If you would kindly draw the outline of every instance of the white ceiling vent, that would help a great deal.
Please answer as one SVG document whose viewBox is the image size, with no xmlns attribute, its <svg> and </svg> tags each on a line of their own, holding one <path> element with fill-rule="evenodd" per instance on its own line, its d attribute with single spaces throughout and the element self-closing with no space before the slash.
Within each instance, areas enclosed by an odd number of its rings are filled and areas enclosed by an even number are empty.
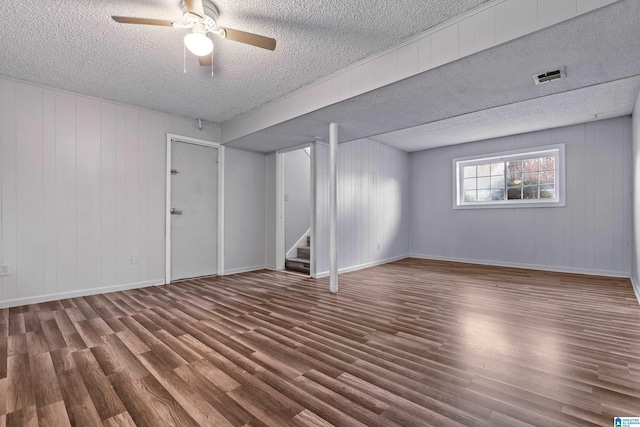
<svg viewBox="0 0 640 427">
<path fill-rule="evenodd" d="M 559 67 L 558 69 L 549 71 L 542 73 L 538 73 L 532 76 L 536 86 L 537 85 L 550 82 L 561 78 L 566 77 L 565 67 Z"/>
</svg>

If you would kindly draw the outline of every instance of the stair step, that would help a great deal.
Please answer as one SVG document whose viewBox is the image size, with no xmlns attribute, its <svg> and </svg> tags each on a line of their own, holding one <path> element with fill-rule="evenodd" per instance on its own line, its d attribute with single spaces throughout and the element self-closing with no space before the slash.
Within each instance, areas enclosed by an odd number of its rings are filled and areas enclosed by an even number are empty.
<svg viewBox="0 0 640 427">
<path fill-rule="evenodd" d="M 301 258 L 295 257 L 291 257 L 293 258 L 288 258 L 286 259 L 285 264 L 288 263 L 293 263 L 302 264 L 305 266 L 310 266 L 310 260 L 308 259 Z"/>
<path fill-rule="evenodd" d="M 301 272 L 306 274 L 310 274 L 310 260 L 301 258 L 287 258 L 285 261 L 285 269 L 289 270 Z"/>
<path fill-rule="evenodd" d="M 310 259 L 310 246 L 301 246 L 297 247 L 297 258 L 306 259 Z"/>
</svg>

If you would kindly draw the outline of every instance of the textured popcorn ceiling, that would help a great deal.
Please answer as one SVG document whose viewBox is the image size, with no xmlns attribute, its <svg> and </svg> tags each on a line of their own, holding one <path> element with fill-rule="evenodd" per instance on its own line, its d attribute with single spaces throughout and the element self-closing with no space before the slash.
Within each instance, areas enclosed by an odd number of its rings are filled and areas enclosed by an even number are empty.
<svg viewBox="0 0 640 427">
<path fill-rule="evenodd" d="M 218 24 L 276 38 L 278 43 L 276 51 L 272 52 L 225 40 L 215 39 L 215 74 L 212 79 L 207 68 L 199 66 L 196 58 L 187 52 L 187 73 L 183 74 L 183 38 L 187 31 L 172 28 L 116 24 L 109 16 L 118 15 L 178 20 L 183 16 L 179 0 L 60 0 L 52 1 L 30 0 L 1 0 L 0 5 L 0 75 L 57 88 L 216 123 L 220 123 L 278 97 L 478 6 L 488 0 L 398 0 L 393 2 L 377 0 L 293 0 L 279 1 L 257 0 L 215 0 L 220 14 Z"/>
<path fill-rule="evenodd" d="M 340 142 L 368 138 L 408 151 L 414 151 L 441 146 L 539 130 L 631 114 L 640 89 L 640 0 L 622 0 L 607 6 L 518 39 L 409 78 L 235 140 L 227 145 L 268 152 L 309 141 L 316 135 L 328 140 L 328 123 L 335 120 L 339 125 Z M 536 87 L 532 80 L 533 73 L 551 70 L 559 66 L 566 66 L 567 78 Z"/>
</svg>

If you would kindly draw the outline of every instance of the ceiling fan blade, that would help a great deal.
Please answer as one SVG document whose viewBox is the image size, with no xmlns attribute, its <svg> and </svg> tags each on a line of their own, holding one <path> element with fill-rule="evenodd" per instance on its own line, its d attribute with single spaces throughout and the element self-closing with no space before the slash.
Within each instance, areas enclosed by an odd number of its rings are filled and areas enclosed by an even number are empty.
<svg viewBox="0 0 640 427">
<path fill-rule="evenodd" d="M 224 37 L 227 39 L 238 42 L 251 45 L 265 49 L 273 51 L 276 47 L 276 41 L 275 39 L 262 36 L 255 34 L 223 27 L 218 27 L 223 30 L 226 35 Z"/>
<path fill-rule="evenodd" d="M 199 62 L 201 66 L 205 66 L 210 67 L 213 65 L 213 60 L 212 55 L 207 55 L 205 56 L 201 56 L 197 58 L 199 58 Z"/>
<path fill-rule="evenodd" d="M 205 14 L 203 5 L 202 0 L 184 0 L 186 6 L 188 11 L 193 14 L 197 15 L 202 18 L 204 18 Z"/>
<path fill-rule="evenodd" d="M 171 21 L 158 19 L 144 18 L 127 17 L 117 16 L 112 16 L 113 20 L 119 23 L 132 24 L 150 25 L 161 26 L 168 26 L 173 27 L 173 22 Z"/>
</svg>

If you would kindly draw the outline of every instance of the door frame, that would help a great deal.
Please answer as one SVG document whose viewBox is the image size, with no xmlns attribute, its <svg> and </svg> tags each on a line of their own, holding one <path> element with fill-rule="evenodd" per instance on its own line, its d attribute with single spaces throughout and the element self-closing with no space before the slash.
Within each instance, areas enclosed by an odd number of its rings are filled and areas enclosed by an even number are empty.
<svg viewBox="0 0 640 427">
<path fill-rule="evenodd" d="M 166 180 L 165 228 L 165 239 L 166 243 L 165 252 L 165 284 L 171 283 L 171 216 L 170 212 L 171 206 L 171 145 L 173 141 L 203 146 L 213 148 L 218 150 L 218 197 L 217 203 L 218 215 L 217 233 L 218 237 L 218 276 L 224 275 L 224 146 L 218 143 L 179 135 L 167 133 Z"/>
<path fill-rule="evenodd" d="M 314 169 L 314 154 L 313 143 L 309 142 L 292 147 L 276 151 L 276 270 L 283 270 L 285 267 L 286 250 L 285 245 L 285 216 L 284 165 L 284 154 L 301 149 L 309 148 L 310 152 L 310 189 L 311 203 L 310 234 L 311 238 L 310 259 L 310 272 L 314 274 L 315 258 L 315 241 L 314 237 L 315 231 L 315 192 Z"/>
</svg>

